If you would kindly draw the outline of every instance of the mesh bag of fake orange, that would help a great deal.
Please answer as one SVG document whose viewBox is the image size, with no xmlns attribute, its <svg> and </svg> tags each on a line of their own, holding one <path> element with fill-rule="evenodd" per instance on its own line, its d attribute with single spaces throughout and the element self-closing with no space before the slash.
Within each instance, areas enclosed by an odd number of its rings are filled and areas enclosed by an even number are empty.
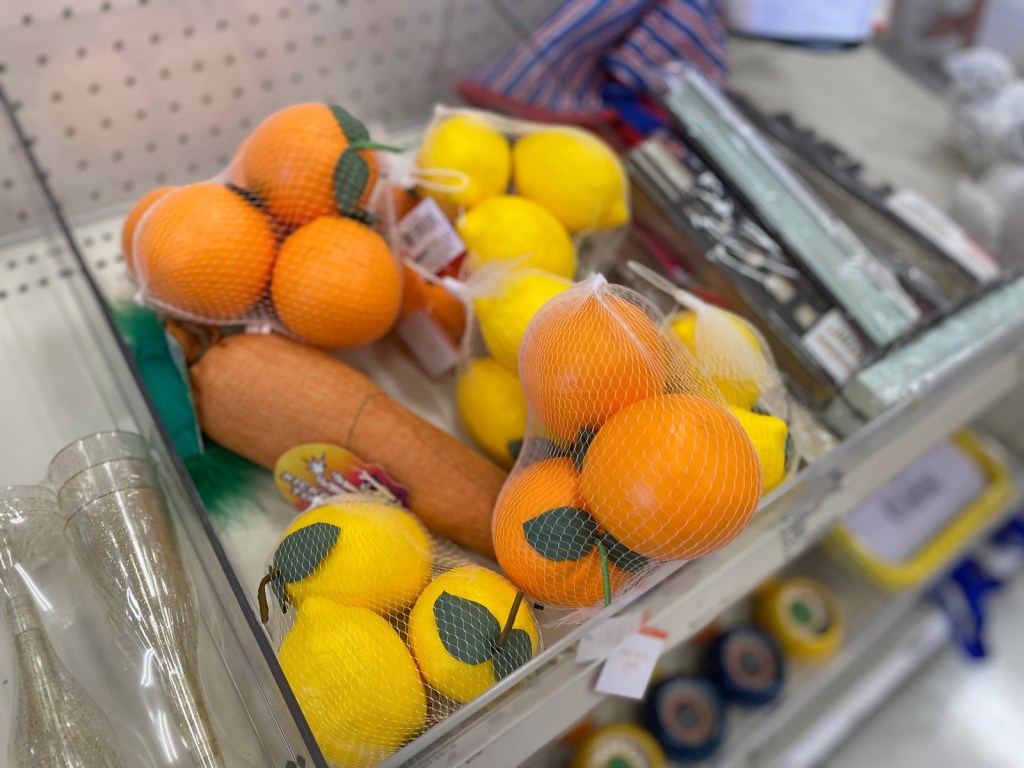
<svg viewBox="0 0 1024 768">
<path fill-rule="evenodd" d="M 529 413 L 526 437 L 516 464 L 499 497 L 494 514 L 493 533 L 498 560 L 509 579 L 541 603 L 571 608 L 595 607 L 628 590 L 660 563 L 697 558 L 728 544 L 750 520 L 761 498 L 764 481 L 759 455 L 712 377 L 702 368 L 653 304 L 640 294 L 595 276 L 550 299 L 530 321 L 519 350 L 518 367 Z"/>
</svg>

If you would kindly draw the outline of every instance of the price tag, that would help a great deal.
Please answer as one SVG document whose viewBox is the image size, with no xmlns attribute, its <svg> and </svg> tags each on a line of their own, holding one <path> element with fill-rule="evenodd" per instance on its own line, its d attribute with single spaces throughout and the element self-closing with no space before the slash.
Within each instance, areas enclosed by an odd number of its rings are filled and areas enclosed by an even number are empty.
<svg viewBox="0 0 1024 768">
<path fill-rule="evenodd" d="M 866 357 L 866 352 L 853 329 L 837 308 L 826 313 L 803 338 L 804 344 L 826 371 L 838 384 L 842 384 L 861 367 Z"/>
<path fill-rule="evenodd" d="M 577 650 L 576 661 L 582 663 L 605 657 L 630 636 L 640 630 L 643 624 L 643 616 L 634 614 L 615 617 L 602 622 L 599 626 L 587 632 L 580 640 Z"/>
<path fill-rule="evenodd" d="M 398 323 L 395 330 L 424 369 L 431 376 L 436 378 L 455 367 L 461 359 L 460 349 L 445 329 L 436 318 L 421 309 L 412 313 Z"/>
<path fill-rule="evenodd" d="M 630 635 L 611 652 L 603 666 L 595 688 L 599 693 L 616 695 L 638 700 L 643 698 L 655 666 L 667 639 L 667 633 L 646 626 Z"/>
<path fill-rule="evenodd" d="M 892 563 L 902 563 L 909 560 L 940 531 L 977 498 L 984 489 L 987 479 L 981 467 L 954 443 L 946 442 L 937 447 L 887 484 L 845 518 L 844 525 L 874 557 Z"/>
<path fill-rule="evenodd" d="M 424 269 L 434 274 L 438 274 L 465 252 L 466 248 L 453 227 L 433 198 L 426 197 L 398 222 L 397 228 L 403 254 Z"/>
<path fill-rule="evenodd" d="M 1001 270 L 991 255 L 969 237 L 964 230 L 941 211 L 919 195 L 909 190 L 901 190 L 889 198 L 886 203 L 892 212 L 938 247 L 949 259 L 958 264 L 978 280 L 984 282 L 996 278 Z"/>
</svg>

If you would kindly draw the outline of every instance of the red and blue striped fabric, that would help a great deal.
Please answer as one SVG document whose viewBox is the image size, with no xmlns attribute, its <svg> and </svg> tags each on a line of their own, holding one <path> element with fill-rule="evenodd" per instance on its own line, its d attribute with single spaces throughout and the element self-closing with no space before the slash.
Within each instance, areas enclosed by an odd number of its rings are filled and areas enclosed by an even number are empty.
<svg viewBox="0 0 1024 768">
<path fill-rule="evenodd" d="M 717 0 L 568 0 L 529 37 L 503 56 L 489 63 L 460 84 L 460 92 L 472 103 L 533 119 L 591 123 L 608 121 L 614 113 L 604 102 L 601 92 L 609 82 L 619 82 L 640 93 L 657 78 L 657 71 L 668 62 L 683 60 L 697 67 L 714 81 L 723 82 L 726 74 L 725 36 Z"/>
</svg>

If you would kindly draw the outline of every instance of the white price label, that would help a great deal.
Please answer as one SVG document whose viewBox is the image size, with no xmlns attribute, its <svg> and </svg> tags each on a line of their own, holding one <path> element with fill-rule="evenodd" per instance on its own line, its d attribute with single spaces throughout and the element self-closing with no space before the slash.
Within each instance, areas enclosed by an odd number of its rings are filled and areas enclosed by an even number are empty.
<svg viewBox="0 0 1024 768">
<path fill-rule="evenodd" d="M 605 657 L 630 636 L 641 629 L 643 622 L 643 616 L 633 614 L 629 615 L 614 617 L 601 622 L 597 627 L 586 632 L 580 640 L 577 650 L 576 661 L 582 663 Z"/>
<path fill-rule="evenodd" d="M 424 269 L 436 275 L 466 251 L 466 247 L 434 199 L 427 196 L 399 221 L 397 228 L 403 254 Z"/>
<path fill-rule="evenodd" d="M 886 203 L 892 212 L 938 247 L 949 258 L 982 282 L 992 280 L 999 275 L 1000 269 L 993 257 L 966 234 L 964 230 L 941 211 L 916 193 L 908 190 L 901 190 L 888 198 Z"/>
<path fill-rule="evenodd" d="M 844 524 L 875 557 L 893 563 L 908 561 L 926 544 L 979 496 L 986 484 L 987 478 L 979 464 L 954 443 L 946 442 L 937 447 L 883 487 L 846 517 Z"/>
<path fill-rule="evenodd" d="M 616 695 L 639 700 L 643 698 L 657 662 L 667 639 L 667 633 L 651 628 L 644 628 L 632 634 L 612 651 L 602 667 L 595 689 L 599 693 Z"/>
<path fill-rule="evenodd" d="M 804 344 L 826 371 L 838 384 L 842 384 L 863 365 L 867 353 L 855 332 L 838 309 L 831 309 L 803 337 Z"/>
</svg>

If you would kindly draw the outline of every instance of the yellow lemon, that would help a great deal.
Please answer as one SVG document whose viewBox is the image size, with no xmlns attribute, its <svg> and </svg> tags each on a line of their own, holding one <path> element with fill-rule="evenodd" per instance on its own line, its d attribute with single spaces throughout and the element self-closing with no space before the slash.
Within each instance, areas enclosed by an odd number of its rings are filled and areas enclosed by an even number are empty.
<svg viewBox="0 0 1024 768">
<path fill-rule="evenodd" d="M 740 407 L 730 406 L 731 411 L 749 437 L 762 466 L 764 478 L 763 493 L 766 494 L 780 484 L 788 475 L 793 459 L 793 447 L 786 422 L 774 416 L 756 413 Z"/>
<path fill-rule="evenodd" d="M 540 205 L 519 196 L 501 195 L 484 201 L 461 216 L 455 225 L 470 254 L 470 269 L 476 269 L 480 264 L 498 261 L 512 261 L 518 266 L 540 269 L 569 279 L 575 275 L 577 265 L 574 245 L 566 229 L 557 218 Z"/>
<path fill-rule="evenodd" d="M 517 193 L 542 205 L 557 217 L 570 231 L 595 230 L 624 225 L 629 221 L 627 176 L 619 159 L 608 145 L 596 137 L 580 129 L 562 128 L 535 132 L 518 140 L 512 150 L 514 181 Z"/>
<path fill-rule="evenodd" d="M 293 605 L 300 606 L 310 597 L 323 597 L 345 606 L 365 608 L 384 614 L 397 613 L 412 604 L 429 580 L 432 564 L 432 544 L 423 526 L 414 515 L 397 507 L 376 502 L 346 501 L 312 509 L 296 518 L 287 530 L 274 555 L 275 578 L 271 582 L 280 600 L 282 590 Z"/>
<path fill-rule="evenodd" d="M 295 622 L 282 642 L 279 654 L 279 662 L 314 736 L 329 763 L 354 768 L 374 766 L 394 753 L 424 727 L 426 715 L 426 691 L 416 665 L 408 649 L 392 626 L 386 620 L 366 609 L 341 606 L 326 599 L 311 597 L 298 608 Z"/>
<path fill-rule="evenodd" d="M 507 468 L 512 467 L 522 446 L 526 427 L 527 409 L 525 398 L 520 382 L 508 369 L 492 358 L 480 358 L 470 361 L 457 384 L 456 403 L 463 424 L 472 439 L 493 461 Z"/>
<path fill-rule="evenodd" d="M 506 138 L 480 118 L 472 115 L 455 115 L 444 120 L 430 130 L 422 142 L 417 160 L 421 177 L 427 183 L 419 189 L 422 193 L 432 196 L 450 215 L 461 209 L 471 207 L 490 197 L 504 193 L 509 186 L 511 170 L 510 146 Z M 443 191 L 436 189 L 437 184 L 448 189 Z"/>
<path fill-rule="evenodd" d="M 520 602 L 511 631 L 500 648 L 495 645 L 510 614 L 517 589 L 503 577 L 481 566 L 465 566 L 450 570 L 436 577 L 418 599 L 409 616 L 408 639 L 421 673 L 428 683 L 448 698 L 464 703 L 478 696 L 493 684 L 524 664 L 535 655 L 539 647 L 537 623 L 527 601 Z"/>
<path fill-rule="evenodd" d="M 761 396 L 761 382 L 767 377 L 767 364 L 759 340 L 743 319 L 729 312 L 715 308 L 711 311 L 715 315 L 704 315 L 701 322 L 707 322 L 713 326 L 701 347 L 696 343 L 697 313 L 687 310 L 676 314 L 671 320 L 671 328 L 710 376 L 728 404 L 750 409 Z M 714 322 L 720 318 L 726 318 L 729 325 L 723 326 Z"/>
<path fill-rule="evenodd" d="M 475 299 L 473 305 L 484 341 L 492 356 L 511 371 L 518 371 L 518 353 L 523 336 L 530 321 L 547 301 L 569 289 L 572 284 L 568 279 L 537 270 L 515 270 L 504 276 L 492 294 Z"/>
</svg>

